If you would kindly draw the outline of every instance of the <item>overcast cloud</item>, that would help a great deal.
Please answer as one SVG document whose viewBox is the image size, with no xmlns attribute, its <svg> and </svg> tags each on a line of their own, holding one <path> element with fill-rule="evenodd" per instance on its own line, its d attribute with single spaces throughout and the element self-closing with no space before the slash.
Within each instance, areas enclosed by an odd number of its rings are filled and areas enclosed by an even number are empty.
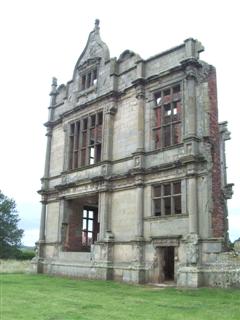
<svg viewBox="0 0 240 320">
<path fill-rule="evenodd" d="M 70 80 L 76 62 L 85 46 L 89 32 L 93 29 L 95 19 L 100 18 L 101 37 L 109 46 L 111 57 L 119 56 L 126 48 L 136 52 L 144 59 L 182 43 L 186 38 L 192 37 L 198 39 L 205 47 L 205 52 L 201 54 L 201 59 L 213 64 L 217 68 L 218 83 L 219 121 L 228 120 L 233 139 L 227 143 L 228 183 L 235 183 L 233 199 L 229 201 L 229 214 L 230 234 L 232 241 L 240 236 L 240 164 L 239 131 L 239 99 L 238 101 L 240 63 L 239 54 L 239 29 L 240 31 L 238 1 L 196 1 L 192 0 L 172 1 L 149 0 L 145 1 L 113 1 L 103 0 L 99 1 L 53 0 L 49 1 L 29 0 L 3 0 L 0 4 L 1 55 L 0 64 L 1 75 L 0 79 L 1 93 L 1 122 L 0 129 L 1 145 L 0 168 L 0 189 L 8 196 L 16 199 L 22 226 L 25 230 L 24 244 L 33 245 L 38 238 L 38 230 L 40 215 L 40 197 L 36 192 L 40 187 L 40 179 L 43 173 L 46 141 L 44 123 L 47 119 L 50 86 L 52 76 L 56 76 L 60 85 Z"/>
</svg>

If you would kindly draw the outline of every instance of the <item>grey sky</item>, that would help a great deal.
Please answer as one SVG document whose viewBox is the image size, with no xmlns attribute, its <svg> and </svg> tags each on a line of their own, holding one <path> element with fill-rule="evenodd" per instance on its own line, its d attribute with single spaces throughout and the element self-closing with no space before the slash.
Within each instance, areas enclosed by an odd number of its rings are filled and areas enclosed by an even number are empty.
<svg viewBox="0 0 240 320">
<path fill-rule="evenodd" d="M 145 1 L 130 1 L 122 0 L 118 2 L 105 0 L 98 1 L 56 0 L 47 1 L 33 0 L 9 0 L 0 2 L 1 57 L 0 61 L 1 109 L 1 123 L 0 127 L 1 145 L 0 170 L 0 187 L 3 192 L 16 200 L 21 218 L 21 225 L 25 230 L 24 244 L 33 244 L 38 238 L 38 228 L 40 213 L 40 197 L 36 192 L 40 187 L 40 179 L 43 173 L 45 150 L 45 129 L 42 125 L 47 119 L 50 86 L 52 76 L 57 76 L 59 84 L 64 83 L 71 79 L 75 64 L 85 46 L 89 32 L 93 29 L 95 17 L 100 19 L 101 37 L 109 47 L 111 56 L 119 56 L 126 48 L 135 51 L 144 59 L 182 43 L 187 38 L 192 37 L 198 39 L 205 47 L 205 52 L 201 54 L 201 59 L 213 64 L 217 68 L 218 84 L 219 121 L 228 120 L 232 139 L 227 145 L 228 181 L 235 184 L 233 199 L 229 201 L 229 212 L 230 234 L 232 240 L 240 236 L 240 164 L 240 150 L 238 140 L 238 106 L 239 102 L 236 98 L 239 88 L 238 74 L 240 70 L 239 51 L 239 32 L 240 28 L 238 4 L 238 0 L 224 1 L 196 1 L 192 0 L 172 1 L 149 0 Z"/>
</svg>

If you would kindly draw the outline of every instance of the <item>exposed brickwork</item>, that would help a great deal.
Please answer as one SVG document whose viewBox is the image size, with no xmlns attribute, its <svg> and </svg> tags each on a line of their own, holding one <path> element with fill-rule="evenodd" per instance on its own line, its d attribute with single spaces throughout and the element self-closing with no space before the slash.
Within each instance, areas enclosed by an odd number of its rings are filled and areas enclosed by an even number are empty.
<svg viewBox="0 0 240 320">
<path fill-rule="evenodd" d="M 80 213 L 76 211 L 73 211 L 69 218 L 68 232 L 68 236 L 66 250 L 69 251 L 80 251 L 81 245 L 81 228 L 80 221 L 81 223 Z"/>
<path fill-rule="evenodd" d="M 213 206 L 212 219 L 213 237 L 224 237 L 225 225 L 224 212 L 223 197 L 221 189 L 221 177 L 220 154 L 220 147 L 219 142 L 220 134 L 219 136 L 218 117 L 217 92 L 216 77 L 216 71 L 212 66 L 208 79 L 208 91 L 210 103 L 210 139 L 212 146 L 212 159 L 213 163 L 212 170 L 212 194 Z"/>
</svg>

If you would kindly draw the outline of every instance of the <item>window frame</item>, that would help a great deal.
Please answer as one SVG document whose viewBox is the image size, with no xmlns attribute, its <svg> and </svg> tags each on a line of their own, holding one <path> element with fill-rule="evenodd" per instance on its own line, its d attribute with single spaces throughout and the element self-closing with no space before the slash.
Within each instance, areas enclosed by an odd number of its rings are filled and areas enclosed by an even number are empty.
<svg viewBox="0 0 240 320">
<path fill-rule="evenodd" d="M 90 67 L 92 68 L 87 69 L 80 73 L 80 90 L 83 91 L 93 88 L 97 86 L 98 78 L 98 74 L 99 74 L 98 70 L 99 70 L 98 66 L 94 65 L 96 66 Z"/>
<path fill-rule="evenodd" d="M 95 243 L 97 240 L 97 235 L 99 232 L 98 212 L 98 208 L 89 206 L 84 206 L 82 210 L 82 214 L 81 231 L 81 251 L 90 251 L 90 249 L 91 245 Z M 92 228 L 89 229 L 89 224 L 90 220 L 92 223 Z M 88 216 L 92 210 L 92 217 Z M 84 221 L 86 221 L 86 226 L 84 229 Z M 91 234 L 91 238 L 89 238 L 89 234 Z M 84 211 L 86 211 L 86 216 L 83 215 L 85 215 Z M 91 239 L 91 241 L 88 240 Z"/>
<path fill-rule="evenodd" d="M 158 184 L 152 185 L 152 216 L 161 218 L 164 217 L 181 216 L 184 214 L 183 209 L 182 198 L 183 200 L 183 195 L 182 180 L 175 180 L 173 181 L 168 181 L 162 182 Z M 166 201 L 170 201 L 170 212 L 166 214 Z M 157 210 L 156 209 L 156 202 L 160 203 L 160 214 L 156 214 Z M 174 185 L 176 185 L 177 183 L 180 188 L 180 192 L 178 192 L 178 193 L 174 191 Z M 178 199 L 178 207 L 180 203 L 180 212 L 177 212 L 176 207 L 176 199 Z M 170 193 L 169 191 L 166 195 L 166 189 L 165 191 L 166 186 L 170 186 Z M 160 191 L 159 195 L 156 195 L 155 191 L 157 190 L 157 187 Z"/>
<path fill-rule="evenodd" d="M 83 167 L 100 163 L 102 160 L 103 138 L 103 110 L 101 109 L 97 111 L 84 116 L 79 119 L 74 121 L 69 124 L 68 145 L 68 170 L 74 170 Z M 94 116 L 95 120 L 93 126 L 91 122 Z M 93 136 L 90 134 L 93 133 Z"/>
<path fill-rule="evenodd" d="M 152 127 L 152 133 L 154 146 L 154 150 L 163 149 L 170 147 L 175 146 L 182 143 L 182 113 L 183 115 L 182 100 L 183 95 L 182 92 L 182 82 L 178 82 L 162 88 L 154 92 L 154 105 L 153 109 L 154 113 L 154 124 Z M 180 90 L 175 92 L 176 88 Z M 169 94 L 166 93 L 169 92 Z"/>
</svg>

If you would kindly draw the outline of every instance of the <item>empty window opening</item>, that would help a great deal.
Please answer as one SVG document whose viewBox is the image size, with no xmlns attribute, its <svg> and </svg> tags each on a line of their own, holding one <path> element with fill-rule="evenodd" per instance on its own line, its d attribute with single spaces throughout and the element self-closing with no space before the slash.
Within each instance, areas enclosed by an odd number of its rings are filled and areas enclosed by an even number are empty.
<svg viewBox="0 0 240 320">
<path fill-rule="evenodd" d="M 93 115 L 90 117 L 91 121 L 91 127 L 95 127 L 96 123 L 96 115 Z"/>
<path fill-rule="evenodd" d="M 161 96 L 161 92 L 160 92 L 155 95 L 155 99 L 156 105 L 160 105 L 161 103 L 161 98 L 162 100 Z"/>
<path fill-rule="evenodd" d="M 102 141 L 103 119 L 103 112 L 99 112 L 90 116 L 71 124 L 70 126 L 69 143 L 69 169 L 75 169 L 81 167 L 81 166 L 92 165 L 101 161 L 102 147 Z"/>
<path fill-rule="evenodd" d="M 90 148 L 90 162 L 89 160 L 90 163 L 88 164 L 94 164 L 94 158 L 95 160 L 94 152 L 95 154 L 94 150 L 94 146 L 93 146 L 91 147 Z"/>
<path fill-rule="evenodd" d="M 96 86 L 97 82 L 97 68 L 96 68 L 82 75 L 81 80 L 82 78 L 81 83 L 82 81 L 81 85 L 81 89 L 84 90 L 89 88 L 93 86 Z"/>
<path fill-rule="evenodd" d="M 86 75 L 83 75 L 82 78 L 82 89 L 84 90 L 86 87 Z"/>
<path fill-rule="evenodd" d="M 94 86 L 95 85 L 97 84 L 97 69 L 94 69 L 93 74 L 93 82 L 92 80 Z"/>
<path fill-rule="evenodd" d="M 156 216 L 166 216 L 182 214 L 181 197 L 181 181 L 175 181 L 177 182 L 166 183 L 153 187 L 153 215 Z"/>
<path fill-rule="evenodd" d="M 64 228 L 65 232 L 62 240 L 64 247 L 66 251 L 90 251 L 91 247 L 97 240 L 97 234 L 99 233 L 98 210 L 98 205 L 97 196 L 92 196 L 90 197 L 80 198 L 68 201 L 68 222 L 64 223 Z M 92 205 L 84 205 L 86 202 L 90 204 Z"/>
<path fill-rule="evenodd" d="M 174 94 L 179 93 L 180 93 L 181 89 L 180 85 L 177 85 L 173 87 L 173 92 Z"/>
<path fill-rule="evenodd" d="M 103 112 L 99 112 L 91 115 L 70 125 L 69 146 L 69 169 L 75 169 L 87 165 L 92 165 L 101 161 L 102 145 L 103 116 Z"/>
<path fill-rule="evenodd" d="M 80 135 L 80 121 L 78 121 L 70 125 L 70 134 L 69 147 L 70 151 L 69 160 L 69 168 L 72 169 L 77 167 L 78 166 L 79 154 Z"/>
<path fill-rule="evenodd" d="M 82 219 L 82 240 L 81 242 L 83 251 L 90 251 L 90 247 L 97 239 L 97 235 L 99 231 L 98 215 L 98 211 L 97 208 L 93 207 L 85 207 L 83 208 Z"/>
<path fill-rule="evenodd" d="M 155 149 L 167 147 L 181 143 L 181 85 L 175 85 L 175 86 L 163 90 L 155 94 L 155 125 L 153 128 L 153 136 L 155 145 Z"/>
</svg>

